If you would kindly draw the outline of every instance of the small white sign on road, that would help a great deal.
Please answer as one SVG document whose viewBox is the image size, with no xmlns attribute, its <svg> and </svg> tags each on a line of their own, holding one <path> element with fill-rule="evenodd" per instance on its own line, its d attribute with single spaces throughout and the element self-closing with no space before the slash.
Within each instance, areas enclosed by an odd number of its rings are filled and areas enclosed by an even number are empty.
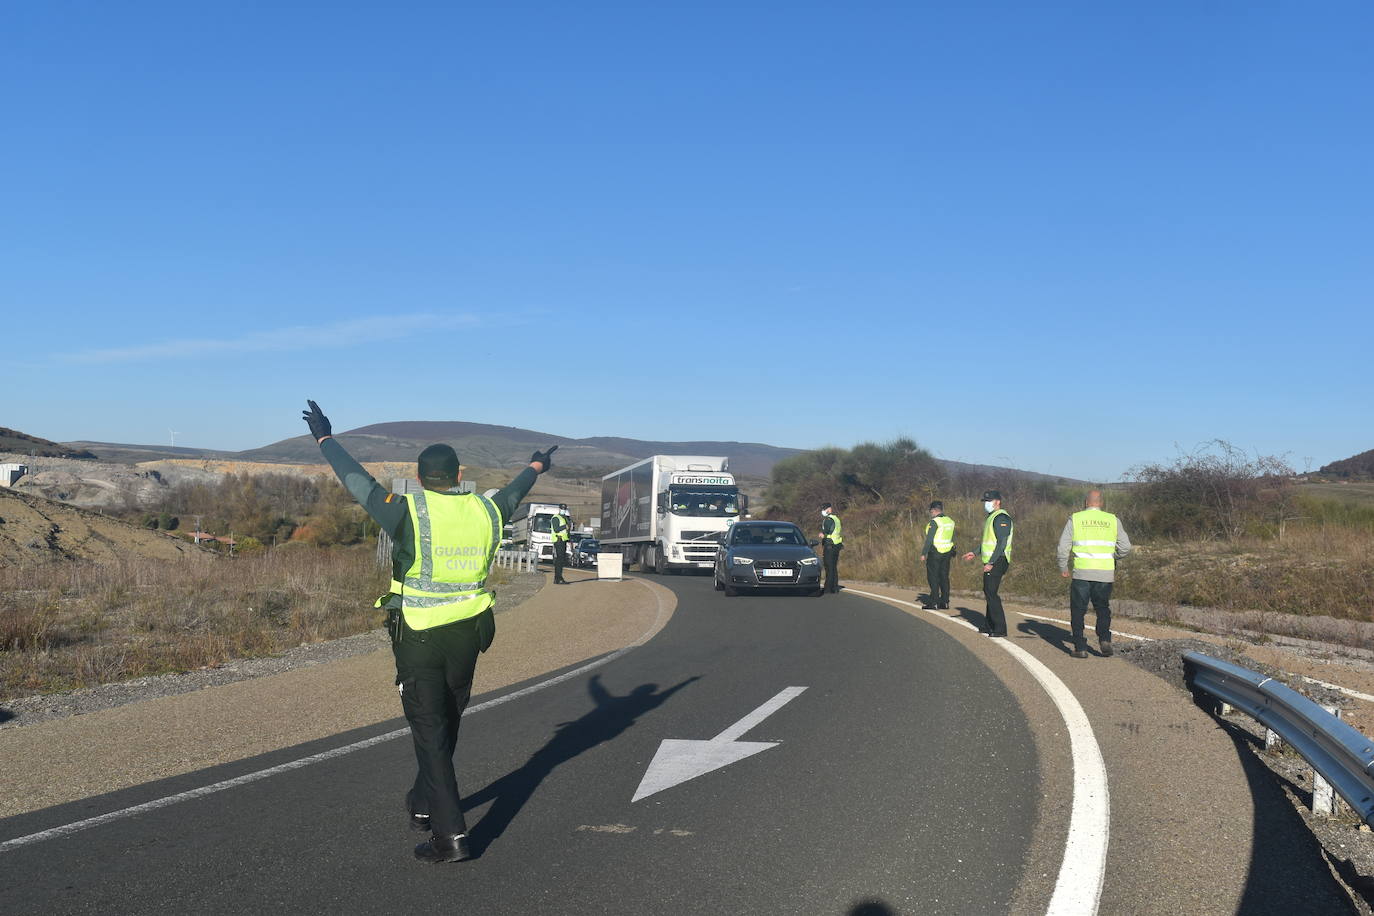
<svg viewBox="0 0 1374 916">
<path fill-rule="evenodd" d="M 623 555 L 612 551 L 611 553 L 599 553 L 597 559 L 597 579 L 613 579 L 618 580 L 623 578 Z"/>
<path fill-rule="evenodd" d="M 804 691 L 807 687 L 788 687 L 710 740 L 664 739 L 632 799 L 633 802 L 776 746 L 777 742 L 745 742 L 736 740 Z"/>
</svg>

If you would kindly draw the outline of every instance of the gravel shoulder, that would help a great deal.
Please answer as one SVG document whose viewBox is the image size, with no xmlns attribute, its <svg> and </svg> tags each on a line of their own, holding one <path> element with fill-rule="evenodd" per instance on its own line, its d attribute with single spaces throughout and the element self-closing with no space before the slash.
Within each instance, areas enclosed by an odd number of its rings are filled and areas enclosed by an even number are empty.
<svg viewBox="0 0 1374 916">
<path fill-rule="evenodd" d="M 16 815 L 285 748 L 398 718 L 402 713 L 394 686 L 394 664 L 385 638 L 371 632 L 274 659 L 262 659 L 263 671 L 241 662 L 237 671 L 202 672 L 152 680 L 143 686 L 119 685 L 130 693 L 92 691 L 92 710 L 55 716 L 5 730 L 0 740 L 0 766 L 7 776 L 0 788 L 0 817 Z M 541 587 L 519 605 L 511 585 L 503 589 L 495 643 L 479 661 L 473 690 L 476 697 L 647 639 L 666 623 L 677 603 L 669 589 L 637 579 L 604 583 L 587 578 L 568 588 Z M 530 577 L 549 581 L 547 573 Z"/>
</svg>

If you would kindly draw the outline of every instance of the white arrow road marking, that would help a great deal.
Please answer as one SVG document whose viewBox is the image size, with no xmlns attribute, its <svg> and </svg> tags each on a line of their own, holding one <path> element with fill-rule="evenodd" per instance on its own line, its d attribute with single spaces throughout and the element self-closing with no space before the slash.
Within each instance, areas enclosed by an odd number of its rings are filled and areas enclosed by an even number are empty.
<svg viewBox="0 0 1374 916">
<path fill-rule="evenodd" d="M 658 749 L 633 797 L 633 802 L 776 746 L 777 742 L 742 742 L 736 740 L 804 691 L 807 687 L 788 687 L 710 740 L 664 739 Z"/>
</svg>

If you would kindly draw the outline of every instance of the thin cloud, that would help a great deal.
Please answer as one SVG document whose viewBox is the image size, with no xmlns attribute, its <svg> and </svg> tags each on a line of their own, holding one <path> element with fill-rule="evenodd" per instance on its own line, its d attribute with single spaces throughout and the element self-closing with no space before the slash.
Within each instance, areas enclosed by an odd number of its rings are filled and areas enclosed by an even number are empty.
<svg viewBox="0 0 1374 916">
<path fill-rule="evenodd" d="M 199 357 L 212 354 L 274 352 L 321 348 L 338 349 L 381 340 L 392 340 L 411 336 L 421 331 L 450 330 L 473 326 L 479 322 L 477 316 L 466 314 L 417 313 L 354 319 L 322 325 L 303 325 L 258 331 L 236 337 L 179 339 L 126 347 L 93 349 L 62 354 L 60 359 L 74 363 L 110 363 Z"/>
</svg>

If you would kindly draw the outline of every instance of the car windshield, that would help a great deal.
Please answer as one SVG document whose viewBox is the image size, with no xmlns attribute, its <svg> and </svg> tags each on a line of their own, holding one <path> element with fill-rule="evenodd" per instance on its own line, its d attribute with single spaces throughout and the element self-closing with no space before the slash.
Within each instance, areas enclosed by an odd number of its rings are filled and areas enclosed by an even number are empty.
<svg viewBox="0 0 1374 916">
<path fill-rule="evenodd" d="M 599 545 L 598 541 L 590 538 L 583 538 L 578 545 L 579 549 L 594 551 L 598 549 Z"/>
<path fill-rule="evenodd" d="M 701 491 L 677 488 L 673 488 L 670 493 L 670 503 L 673 514 L 682 516 L 699 517 L 736 517 L 739 513 L 737 492 Z"/>
<path fill-rule="evenodd" d="M 730 545 L 734 546 L 755 544 L 764 545 L 798 545 L 805 546 L 806 542 L 800 530 L 795 525 L 737 525 L 732 531 Z"/>
</svg>

